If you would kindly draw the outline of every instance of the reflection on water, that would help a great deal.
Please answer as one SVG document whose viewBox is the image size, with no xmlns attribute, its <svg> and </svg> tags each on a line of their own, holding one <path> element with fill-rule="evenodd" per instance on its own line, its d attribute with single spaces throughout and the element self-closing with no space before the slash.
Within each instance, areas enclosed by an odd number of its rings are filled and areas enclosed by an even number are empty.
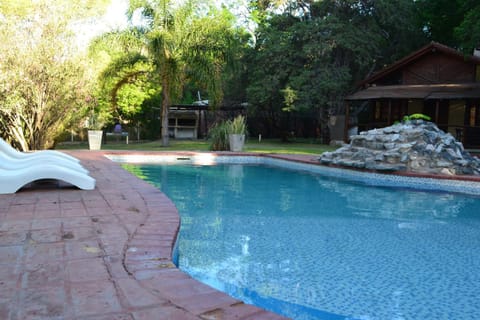
<svg viewBox="0 0 480 320">
<path fill-rule="evenodd" d="M 458 195 L 443 193 L 437 193 L 409 190 L 404 190 L 399 193 L 397 189 L 391 188 L 366 187 L 359 193 L 359 186 L 355 184 L 348 184 L 333 180 L 327 180 L 320 177 L 316 179 L 322 188 L 334 191 L 347 202 L 347 206 L 353 214 L 362 216 L 375 218 L 408 219 L 413 218 L 417 219 L 450 218 L 455 217 L 461 212 L 463 207 L 473 202 L 473 198 L 459 197 Z"/>
</svg>

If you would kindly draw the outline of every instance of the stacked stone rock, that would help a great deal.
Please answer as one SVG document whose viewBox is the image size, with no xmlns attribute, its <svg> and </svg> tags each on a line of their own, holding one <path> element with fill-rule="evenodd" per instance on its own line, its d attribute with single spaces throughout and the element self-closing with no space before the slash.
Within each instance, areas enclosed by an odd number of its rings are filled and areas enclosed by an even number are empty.
<svg viewBox="0 0 480 320">
<path fill-rule="evenodd" d="M 380 171 L 409 171 L 421 173 L 438 173 L 452 175 L 480 175 L 480 160 L 465 150 L 461 142 L 457 141 L 452 135 L 441 130 L 432 122 L 421 120 L 411 120 L 388 127 L 361 132 L 359 135 L 352 136 L 350 144 L 345 145 L 333 152 L 325 152 L 319 159 L 321 163 Z"/>
</svg>

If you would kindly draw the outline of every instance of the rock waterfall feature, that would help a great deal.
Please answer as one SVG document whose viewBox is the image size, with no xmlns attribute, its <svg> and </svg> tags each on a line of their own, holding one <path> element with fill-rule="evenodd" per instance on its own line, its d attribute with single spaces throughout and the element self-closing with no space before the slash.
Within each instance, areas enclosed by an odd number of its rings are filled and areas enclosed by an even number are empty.
<svg viewBox="0 0 480 320">
<path fill-rule="evenodd" d="M 456 140 L 452 135 L 441 130 L 433 122 L 418 120 L 408 120 L 388 127 L 361 132 L 360 134 L 352 136 L 350 144 L 341 147 L 333 152 L 325 152 L 319 159 L 323 164 L 327 164 L 379 171 L 406 171 L 419 173 L 457 175 L 480 175 L 480 160 L 465 150 L 462 143 Z"/>
</svg>

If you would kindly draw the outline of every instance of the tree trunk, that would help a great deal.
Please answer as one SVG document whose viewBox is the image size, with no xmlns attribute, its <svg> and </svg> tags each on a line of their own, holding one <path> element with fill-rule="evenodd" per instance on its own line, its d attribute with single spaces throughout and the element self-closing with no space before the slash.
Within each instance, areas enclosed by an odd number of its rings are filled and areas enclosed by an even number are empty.
<svg viewBox="0 0 480 320">
<path fill-rule="evenodd" d="M 170 103 L 169 90 L 168 81 L 164 78 L 162 85 L 162 109 L 161 113 L 162 113 L 161 117 L 162 125 L 161 132 L 162 146 L 166 148 L 169 144 L 169 133 L 168 126 L 169 120 L 168 122 L 169 108 Z"/>
<path fill-rule="evenodd" d="M 169 141 L 168 118 L 168 105 L 162 105 L 162 127 L 161 131 L 162 145 L 163 147 L 167 147 L 169 145 Z"/>
</svg>

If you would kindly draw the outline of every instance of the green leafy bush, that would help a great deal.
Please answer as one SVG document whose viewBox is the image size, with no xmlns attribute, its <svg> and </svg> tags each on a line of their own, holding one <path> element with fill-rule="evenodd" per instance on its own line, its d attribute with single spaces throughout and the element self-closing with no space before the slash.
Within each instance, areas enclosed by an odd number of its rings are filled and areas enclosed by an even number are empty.
<svg viewBox="0 0 480 320">
<path fill-rule="evenodd" d="M 224 151 L 229 150 L 229 141 L 228 134 L 229 126 L 228 122 L 222 121 L 223 122 L 219 122 L 212 127 L 209 132 L 209 137 L 211 141 L 210 150 L 215 151 Z"/>
<path fill-rule="evenodd" d="M 232 120 L 228 120 L 227 122 L 228 130 L 228 134 L 246 134 L 246 124 L 245 117 L 241 115 L 239 115 Z"/>
<path fill-rule="evenodd" d="M 210 129 L 209 133 L 209 137 L 211 141 L 210 150 L 215 151 L 226 151 L 230 149 L 229 140 L 229 134 L 246 134 L 247 130 L 246 124 L 245 117 L 240 115 L 231 120 L 223 121 L 217 123 Z"/>
</svg>

